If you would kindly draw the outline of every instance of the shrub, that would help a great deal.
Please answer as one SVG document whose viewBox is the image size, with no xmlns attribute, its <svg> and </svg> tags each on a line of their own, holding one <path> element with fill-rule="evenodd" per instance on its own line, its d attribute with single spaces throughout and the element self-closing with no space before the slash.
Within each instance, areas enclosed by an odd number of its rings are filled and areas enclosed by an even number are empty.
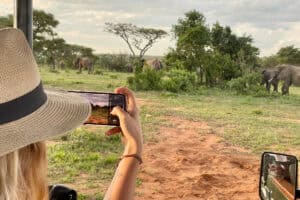
<svg viewBox="0 0 300 200">
<path fill-rule="evenodd" d="M 168 71 L 162 80 L 162 88 L 168 91 L 174 92 L 187 91 L 192 91 L 192 90 L 196 84 L 196 74 L 185 70 L 175 69 L 171 69 L 173 70 Z"/>
<path fill-rule="evenodd" d="M 196 84 L 196 74 L 185 70 L 175 69 L 165 72 L 167 71 L 157 71 L 150 69 L 146 69 L 143 71 L 139 72 L 135 72 L 135 73 L 134 77 L 129 77 L 127 81 L 130 87 L 135 90 L 164 90 L 177 93 L 177 92 L 184 91 L 192 91 Z"/>
<path fill-rule="evenodd" d="M 161 71 L 157 71 L 149 69 L 147 69 L 143 71 L 138 73 L 135 73 L 134 77 L 128 77 L 127 81 L 130 87 L 135 90 L 160 90 L 162 89 L 161 85 L 161 81 L 163 74 Z"/>
<path fill-rule="evenodd" d="M 261 75 L 258 73 L 251 73 L 241 77 L 230 80 L 232 81 L 227 82 L 227 87 L 231 90 L 235 91 L 238 94 L 250 95 L 257 96 L 266 96 L 269 94 L 268 93 L 263 86 L 260 85 Z"/>
</svg>

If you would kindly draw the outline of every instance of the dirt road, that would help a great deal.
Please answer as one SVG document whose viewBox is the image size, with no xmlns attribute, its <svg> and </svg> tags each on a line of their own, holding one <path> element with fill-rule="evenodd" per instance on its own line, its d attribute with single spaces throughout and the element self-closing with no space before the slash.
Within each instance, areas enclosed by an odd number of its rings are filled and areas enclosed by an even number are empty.
<svg viewBox="0 0 300 200">
<path fill-rule="evenodd" d="M 191 200 L 198 199 L 214 200 L 218 199 L 227 200 L 254 200 L 258 199 L 259 163 L 259 158 L 249 154 L 245 150 L 228 145 L 219 137 L 214 134 L 212 129 L 205 123 L 199 122 L 193 122 L 176 118 L 167 119 L 172 123 L 172 127 L 162 127 L 159 132 L 159 141 L 154 143 L 146 143 L 144 153 L 144 163 L 139 174 L 139 179 L 140 185 L 137 189 L 136 200 L 148 200 L 152 199 L 159 200 L 170 200 L 178 199 Z"/>
</svg>

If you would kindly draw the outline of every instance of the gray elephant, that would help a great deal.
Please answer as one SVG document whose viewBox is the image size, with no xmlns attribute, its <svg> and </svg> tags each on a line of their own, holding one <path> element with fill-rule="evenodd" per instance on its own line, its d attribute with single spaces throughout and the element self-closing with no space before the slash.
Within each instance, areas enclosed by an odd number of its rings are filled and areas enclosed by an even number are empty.
<svg viewBox="0 0 300 200">
<path fill-rule="evenodd" d="M 87 69 L 89 74 L 92 74 L 93 72 L 93 61 L 88 57 L 80 57 L 76 58 L 76 59 L 74 63 L 75 68 L 78 68 L 79 69 L 79 73 L 83 72 L 82 71 L 82 69 Z"/>
<path fill-rule="evenodd" d="M 278 92 L 278 85 L 279 81 L 277 77 L 277 70 L 275 69 L 265 69 L 264 71 L 263 69 L 262 76 L 261 85 L 266 85 L 266 89 L 269 93 L 270 92 L 271 86 L 272 84 L 274 89 L 274 91 L 277 92 Z"/>
<path fill-rule="evenodd" d="M 162 63 L 159 59 L 155 58 L 156 59 L 143 60 L 144 65 L 143 68 L 145 69 L 149 68 L 155 70 L 161 70 L 163 68 L 163 64 Z"/>
<path fill-rule="evenodd" d="M 61 69 L 65 69 L 65 64 L 64 60 L 60 60 L 58 64 L 58 65 L 60 68 Z"/>
<path fill-rule="evenodd" d="M 283 81 L 282 92 L 283 95 L 288 94 L 289 94 L 289 87 L 292 85 L 296 86 L 300 86 L 300 67 L 298 66 L 283 64 L 281 65 L 276 66 L 276 76 L 273 78 Z"/>
</svg>

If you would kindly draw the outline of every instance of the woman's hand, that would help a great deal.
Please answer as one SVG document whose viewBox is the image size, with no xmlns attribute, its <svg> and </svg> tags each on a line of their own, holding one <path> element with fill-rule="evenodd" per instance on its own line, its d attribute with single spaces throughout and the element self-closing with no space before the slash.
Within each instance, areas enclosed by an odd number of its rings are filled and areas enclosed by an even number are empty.
<svg viewBox="0 0 300 200">
<path fill-rule="evenodd" d="M 115 107 L 112 111 L 111 114 L 117 116 L 118 116 L 120 123 L 120 127 L 115 127 L 106 132 L 106 135 L 112 135 L 116 134 L 120 132 L 122 133 L 122 140 L 125 146 L 124 156 L 125 155 L 134 154 L 141 156 L 142 153 L 143 143 L 142 133 L 141 126 L 139 119 L 139 112 L 137 107 L 135 98 L 133 92 L 128 89 L 124 87 L 120 87 L 120 88 L 115 89 L 115 93 L 117 93 L 125 95 L 127 104 L 127 112 L 123 110 L 123 109 L 119 107 Z"/>
</svg>

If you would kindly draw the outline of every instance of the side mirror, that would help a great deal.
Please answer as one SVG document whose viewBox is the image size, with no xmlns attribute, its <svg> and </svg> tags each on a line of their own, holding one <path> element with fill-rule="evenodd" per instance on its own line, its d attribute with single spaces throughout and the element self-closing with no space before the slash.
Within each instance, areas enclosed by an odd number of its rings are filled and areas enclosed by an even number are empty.
<svg viewBox="0 0 300 200">
<path fill-rule="evenodd" d="M 298 162 L 296 157 L 291 155 L 282 154 L 269 152 L 265 152 L 262 156 L 261 163 L 260 176 L 259 193 L 261 200 L 296 200 L 297 192 L 297 182 Z"/>
</svg>

